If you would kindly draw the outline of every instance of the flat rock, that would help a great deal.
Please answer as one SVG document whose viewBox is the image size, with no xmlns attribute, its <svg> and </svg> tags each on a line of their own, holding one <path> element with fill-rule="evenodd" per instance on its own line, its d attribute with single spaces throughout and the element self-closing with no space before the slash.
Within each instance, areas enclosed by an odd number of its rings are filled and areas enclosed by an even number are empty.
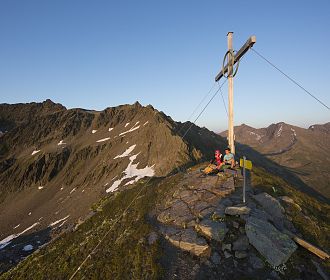
<svg viewBox="0 0 330 280">
<path fill-rule="evenodd" d="M 230 206 L 225 209 L 225 214 L 230 215 L 246 215 L 250 213 L 251 209 L 246 206 Z"/>
<path fill-rule="evenodd" d="M 182 227 L 186 226 L 190 222 L 195 219 L 195 216 L 191 213 L 189 208 L 188 207 L 184 202 L 180 201 L 176 201 L 171 207 L 163 211 L 157 216 L 157 220 L 162 223 L 167 224 L 171 224 Z"/>
<path fill-rule="evenodd" d="M 215 208 L 214 207 L 210 207 L 208 208 L 207 208 L 203 210 L 200 212 L 199 211 L 199 216 L 202 218 L 204 218 L 208 216 L 212 216 L 210 215 L 213 214 L 215 210 Z"/>
<path fill-rule="evenodd" d="M 273 225 L 266 221 L 253 217 L 249 217 L 245 226 L 246 233 L 250 243 L 256 248 L 261 255 L 265 257 L 268 262 L 273 266 L 277 266 L 281 264 L 286 262 L 295 251 L 297 249 L 297 245 L 290 239 L 288 235 L 282 233 L 276 229 Z"/>
<path fill-rule="evenodd" d="M 234 179 L 235 178 L 231 177 L 227 179 L 224 183 L 221 188 L 223 189 L 227 189 L 234 190 L 235 188 L 234 183 Z"/>
<path fill-rule="evenodd" d="M 189 196 L 186 196 L 181 198 L 182 200 L 183 201 L 190 206 L 197 202 L 200 199 L 198 195 L 193 193 Z"/>
<path fill-rule="evenodd" d="M 196 225 L 196 230 L 197 230 L 203 235 L 211 239 L 218 241 L 223 241 L 228 230 L 225 223 L 215 221 L 207 220 L 203 220 L 202 222 Z"/>
<path fill-rule="evenodd" d="M 192 229 L 186 229 L 181 231 L 175 235 L 169 236 L 167 238 L 173 245 L 185 251 L 187 251 L 194 255 L 201 257 L 209 257 L 211 253 L 211 249 L 204 238 L 198 237 L 196 232 Z"/>
<path fill-rule="evenodd" d="M 192 210 L 195 215 L 198 216 L 200 212 L 204 210 L 205 209 L 210 207 L 209 203 L 208 203 L 204 201 L 197 201 Z"/>
<path fill-rule="evenodd" d="M 182 190 L 182 191 L 178 193 L 178 195 L 181 199 L 192 196 L 193 194 L 193 190 Z"/>
<path fill-rule="evenodd" d="M 204 184 L 198 187 L 200 188 L 197 189 L 207 191 L 211 191 L 213 187 L 211 184 Z"/>
</svg>

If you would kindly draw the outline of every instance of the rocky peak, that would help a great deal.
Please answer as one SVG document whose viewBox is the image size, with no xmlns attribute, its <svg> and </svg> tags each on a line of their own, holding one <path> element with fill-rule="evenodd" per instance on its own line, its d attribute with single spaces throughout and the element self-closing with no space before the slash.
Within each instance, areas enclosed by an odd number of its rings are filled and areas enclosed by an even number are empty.
<svg viewBox="0 0 330 280">
<path fill-rule="evenodd" d="M 316 124 L 309 127 L 308 130 L 311 130 L 316 132 L 320 132 L 328 134 L 330 134 L 330 122 L 323 124 Z"/>
</svg>

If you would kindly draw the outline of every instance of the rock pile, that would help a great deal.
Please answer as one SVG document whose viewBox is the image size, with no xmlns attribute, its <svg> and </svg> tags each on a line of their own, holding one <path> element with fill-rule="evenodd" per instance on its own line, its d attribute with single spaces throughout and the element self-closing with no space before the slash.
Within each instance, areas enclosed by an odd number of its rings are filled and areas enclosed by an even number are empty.
<svg viewBox="0 0 330 280">
<path fill-rule="evenodd" d="M 235 190 L 233 178 L 221 178 L 217 176 L 204 178 L 200 178 L 200 172 L 194 172 L 189 174 L 169 199 L 165 202 L 163 207 L 157 217 L 158 221 L 163 225 L 162 232 L 167 239 L 174 245 L 197 256 L 209 256 L 212 248 L 208 245 L 207 240 L 214 240 L 219 242 L 223 241 L 228 230 L 225 222 L 220 219 L 224 219 L 225 205 L 221 203 L 222 198 L 226 197 Z"/>
<path fill-rule="evenodd" d="M 282 231 L 287 230 L 295 230 L 291 222 L 286 219 L 285 210 L 277 199 L 266 193 L 257 194 L 249 193 L 248 203 L 244 206 L 241 202 L 240 194 L 235 190 L 234 179 L 230 177 L 224 177 L 212 176 L 204 178 L 200 178 L 198 170 L 187 174 L 176 190 L 164 203 L 158 214 L 157 218 L 161 225 L 161 232 L 173 245 L 196 256 L 209 258 L 215 264 L 221 263 L 222 258 L 226 259 L 233 258 L 237 261 L 244 260 L 249 262 L 251 269 L 260 269 L 264 267 L 264 260 L 268 262 L 271 267 L 276 267 L 285 263 L 298 247 L 291 238 Z M 294 203 L 287 198 L 281 198 L 287 203 Z"/>
</svg>

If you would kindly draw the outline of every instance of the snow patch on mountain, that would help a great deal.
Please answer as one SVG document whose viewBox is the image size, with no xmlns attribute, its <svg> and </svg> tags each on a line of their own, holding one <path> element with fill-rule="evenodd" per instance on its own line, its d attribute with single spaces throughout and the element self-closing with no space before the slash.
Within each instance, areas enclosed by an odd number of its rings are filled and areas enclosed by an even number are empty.
<svg viewBox="0 0 330 280">
<path fill-rule="evenodd" d="M 110 139 L 110 137 L 106 137 L 108 138 L 104 138 L 96 141 L 98 143 L 106 141 Z"/>
<path fill-rule="evenodd" d="M 140 122 L 136 122 L 136 123 L 132 128 L 127 131 L 120 133 L 119 136 L 121 136 L 134 131 L 140 128 L 141 127 L 137 124 Z M 139 126 L 136 126 L 137 125 Z"/>
<path fill-rule="evenodd" d="M 131 160 L 130 161 L 127 167 L 123 172 L 126 175 L 122 177 L 123 178 L 117 180 L 113 183 L 111 187 L 106 190 L 107 193 L 116 191 L 122 182 L 123 181 L 127 179 L 133 179 L 131 180 L 124 185 L 127 185 L 132 184 L 145 177 L 150 177 L 154 176 L 155 172 L 154 169 L 154 165 L 152 166 L 147 166 L 141 169 L 138 169 L 139 162 L 135 164 L 132 163 L 137 159 L 138 154 L 135 155 L 132 155 L 129 159 Z"/>
<path fill-rule="evenodd" d="M 97 131 L 98 130 L 92 130 L 92 134 L 95 134 Z"/>
<path fill-rule="evenodd" d="M 131 146 L 125 150 L 125 152 L 120 155 L 118 155 L 115 157 L 114 158 L 114 159 L 121 158 L 129 156 L 131 152 L 135 149 L 136 145 L 133 145 Z"/>
<path fill-rule="evenodd" d="M 61 141 L 57 144 L 58 146 L 65 145 L 66 145 L 66 142 L 65 144 L 63 140 L 59 140 Z"/>
<path fill-rule="evenodd" d="M 256 140 L 258 141 L 263 137 L 258 134 L 254 132 L 250 131 L 249 134 L 252 135 L 256 136 Z"/>
<path fill-rule="evenodd" d="M 36 226 L 40 224 L 39 223 L 38 221 L 37 223 L 35 223 L 21 232 L 19 233 L 10 235 L 0 241 L 0 250 L 1 250 L 11 243 L 13 239 L 17 238 L 18 237 L 26 232 L 30 230 Z"/>
<path fill-rule="evenodd" d="M 65 217 L 50 224 L 49 226 L 52 227 L 58 224 L 59 223 L 63 222 L 63 221 L 68 219 L 70 215 L 69 215 Z"/>
<path fill-rule="evenodd" d="M 283 124 L 280 124 L 280 126 L 276 134 L 276 137 L 280 137 L 282 133 L 283 128 Z"/>
<path fill-rule="evenodd" d="M 33 155 L 34 155 L 40 152 L 40 150 L 35 150 L 30 154 Z"/>
</svg>

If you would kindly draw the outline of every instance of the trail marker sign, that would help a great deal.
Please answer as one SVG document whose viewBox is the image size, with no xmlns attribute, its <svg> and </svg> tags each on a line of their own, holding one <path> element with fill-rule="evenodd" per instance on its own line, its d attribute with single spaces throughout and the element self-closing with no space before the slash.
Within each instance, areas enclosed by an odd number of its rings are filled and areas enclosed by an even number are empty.
<svg viewBox="0 0 330 280">
<path fill-rule="evenodd" d="M 245 167 L 245 169 L 251 170 L 252 168 L 252 161 L 248 160 L 245 159 L 245 163 L 244 164 L 244 159 L 240 159 L 240 167 Z"/>
</svg>

